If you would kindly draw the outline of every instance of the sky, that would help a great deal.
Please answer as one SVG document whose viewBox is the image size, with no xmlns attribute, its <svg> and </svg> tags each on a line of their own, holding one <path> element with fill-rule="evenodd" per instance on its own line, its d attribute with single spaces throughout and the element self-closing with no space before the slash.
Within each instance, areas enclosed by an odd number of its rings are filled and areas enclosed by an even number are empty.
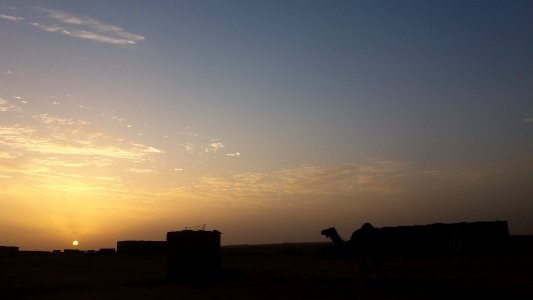
<svg viewBox="0 0 533 300">
<path fill-rule="evenodd" d="M 334 225 L 345 238 L 367 221 L 378 227 L 420 224 L 507 220 L 511 234 L 533 234 L 533 2 L 527 1 L 49 1 L 0 1 L 0 245 L 14 245 L 26 250 L 70 249 L 75 239 L 83 250 L 114 247 L 118 240 L 165 240 L 166 232 L 206 224 L 206 229 L 222 231 L 222 244 L 250 244 L 325 241 L 319 231 Z"/>
</svg>

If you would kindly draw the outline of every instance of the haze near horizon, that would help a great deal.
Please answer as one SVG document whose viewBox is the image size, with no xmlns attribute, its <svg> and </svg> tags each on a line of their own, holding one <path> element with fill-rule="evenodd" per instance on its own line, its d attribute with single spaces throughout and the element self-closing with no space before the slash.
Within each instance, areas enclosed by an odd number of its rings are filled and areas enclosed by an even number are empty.
<svg viewBox="0 0 533 300">
<path fill-rule="evenodd" d="M 242 244 L 325 241 L 319 231 L 334 225 L 344 237 L 367 221 L 378 227 L 446 222 L 508 220 L 511 234 L 533 234 L 533 4 L 529 1 L 153 1 L 1 1 L 0 14 L 0 245 L 14 245 L 30 251 L 70 248 L 75 240 L 83 250 L 115 246 L 116 240 L 164 240 L 166 232 L 200 224 L 222 231 L 222 244 Z"/>
</svg>

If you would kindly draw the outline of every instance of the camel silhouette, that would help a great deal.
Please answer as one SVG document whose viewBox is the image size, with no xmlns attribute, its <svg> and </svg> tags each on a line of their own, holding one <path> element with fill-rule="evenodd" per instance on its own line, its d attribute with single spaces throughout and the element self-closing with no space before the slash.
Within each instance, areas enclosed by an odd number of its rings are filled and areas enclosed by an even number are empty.
<svg viewBox="0 0 533 300">
<path fill-rule="evenodd" d="M 362 278 L 366 281 L 370 278 L 369 267 L 368 261 L 372 259 L 376 279 L 381 280 L 383 277 L 383 254 L 382 243 L 379 230 L 369 223 L 365 223 L 361 228 L 353 232 L 350 240 L 346 241 L 341 238 L 334 227 L 322 230 L 321 234 L 331 239 L 333 243 L 337 246 L 347 250 L 350 254 L 354 256 L 358 263 Z"/>
</svg>

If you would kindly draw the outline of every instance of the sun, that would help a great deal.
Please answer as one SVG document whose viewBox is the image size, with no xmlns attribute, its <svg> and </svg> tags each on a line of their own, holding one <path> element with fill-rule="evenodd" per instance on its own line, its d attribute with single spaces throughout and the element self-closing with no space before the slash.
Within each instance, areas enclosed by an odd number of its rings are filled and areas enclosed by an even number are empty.
<svg viewBox="0 0 533 300">
<path fill-rule="evenodd" d="M 73 247 L 74 246 L 78 246 L 79 242 L 76 240 L 72 242 Z"/>
</svg>

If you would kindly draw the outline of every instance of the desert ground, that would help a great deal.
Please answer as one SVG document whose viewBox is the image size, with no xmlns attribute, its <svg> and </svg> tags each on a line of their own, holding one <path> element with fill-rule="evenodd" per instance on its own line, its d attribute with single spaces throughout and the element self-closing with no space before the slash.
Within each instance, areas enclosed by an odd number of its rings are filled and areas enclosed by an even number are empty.
<svg viewBox="0 0 533 300">
<path fill-rule="evenodd" d="M 187 283 L 171 282 L 166 279 L 166 255 L 20 255 L 12 257 L 0 257 L 0 299 L 484 299 L 533 299 L 533 237 L 512 237 L 510 252 L 503 254 L 482 254 L 427 256 L 389 255 L 385 260 L 386 279 L 363 282 L 356 263 L 348 259 L 324 259 L 320 252 L 331 243 L 226 246 L 222 248 L 222 271 L 217 281 L 202 280 Z"/>
</svg>

